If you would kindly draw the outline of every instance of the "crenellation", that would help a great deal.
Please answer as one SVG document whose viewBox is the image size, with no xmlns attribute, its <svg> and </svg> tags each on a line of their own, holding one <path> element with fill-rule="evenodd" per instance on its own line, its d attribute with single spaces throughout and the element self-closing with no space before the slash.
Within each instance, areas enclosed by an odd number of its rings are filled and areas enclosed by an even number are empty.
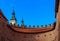
<svg viewBox="0 0 60 41">
<path fill-rule="evenodd" d="M 33 28 L 35 28 L 35 25 L 33 25 Z"/>
<path fill-rule="evenodd" d="M 43 25 L 40 26 L 43 27 Z"/>
<path fill-rule="evenodd" d="M 44 26 L 47 27 L 47 25 Z"/>
<path fill-rule="evenodd" d="M 27 28 L 27 25 L 23 26 L 26 28 Z"/>
<path fill-rule="evenodd" d="M 12 23 L 8 24 L 11 25 L 12 25 Z"/>
<path fill-rule="evenodd" d="M 39 28 L 39 25 L 37 25 L 37 28 Z"/>
<path fill-rule="evenodd" d="M 19 23 L 17 26 L 18 27 L 20 27 Z"/>
<path fill-rule="evenodd" d="M 50 23 L 49 26 L 52 26 Z"/>
<path fill-rule="evenodd" d="M 10 23 L 10 25 L 19 27 L 31 28 L 44 28 L 45 26 L 45 28 L 53 26 L 51 24 L 45 25 L 31 25 L 33 26 L 29 25 L 26 25 L 22 26 L 18 24 L 17 26 L 16 24 L 12 25 L 12 23 Z"/>
<path fill-rule="evenodd" d="M 14 25 L 11 23 L 8 25 L 12 26 L 16 26 L 14 23 Z"/>
<path fill-rule="evenodd" d="M 31 28 L 31 25 L 29 25 L 29 28 Z"/>
</svg>

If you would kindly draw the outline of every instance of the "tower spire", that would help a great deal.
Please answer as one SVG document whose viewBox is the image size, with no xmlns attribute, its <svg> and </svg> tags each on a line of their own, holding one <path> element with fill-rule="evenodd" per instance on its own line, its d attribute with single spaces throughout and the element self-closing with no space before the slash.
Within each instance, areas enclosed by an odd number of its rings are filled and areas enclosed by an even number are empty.
<svg viewBox="0 0 60 41">
<path fill-rule="evenodd" d="M 15 24 L 16 26 L 17 22 L 17 18 L 16 20 L 14 9 L 12 13 L 12 19 L 11 17 L 10 22 L 13 26 Z"/>
<path fill-rule="evenodd" d="M 21 24 L 22 28 L 24 25 L 24 20 L 22 16 Z"/>
<path fill-rule="evenodd" d="M 12 14 L 13 15 L 15 15 L 14 8 Z"/>
</svg>

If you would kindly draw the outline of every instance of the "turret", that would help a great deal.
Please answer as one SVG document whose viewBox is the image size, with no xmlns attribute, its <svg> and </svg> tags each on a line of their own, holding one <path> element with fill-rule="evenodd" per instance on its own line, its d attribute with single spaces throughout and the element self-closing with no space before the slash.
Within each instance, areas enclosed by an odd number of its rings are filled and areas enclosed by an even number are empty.
<svg viewBox="0 0 60 41">
<path fill-rule="evenodd" d="M 24 24 L 23 16 L 21 22 L 21 27 L 22 27 L 26 26 Z"/>
<path fill-rule="evenodd" d="M 10 20 L 10 24 L 15 25 L 17 25 L 17 18 L 16 20 L 14 9 L 12 13 L 12 18 Z"/>
</svg>

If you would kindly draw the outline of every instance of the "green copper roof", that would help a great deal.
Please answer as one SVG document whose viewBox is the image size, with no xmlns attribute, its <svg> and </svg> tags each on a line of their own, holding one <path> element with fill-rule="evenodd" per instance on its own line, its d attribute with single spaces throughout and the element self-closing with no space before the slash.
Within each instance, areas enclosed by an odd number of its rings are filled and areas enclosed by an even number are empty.
<svg viewBox="0 0 60 41">
<path fill-rule="evenodd" d="M 21 23 L 22 23 L 21 26 L 24 26 L 24 22 L 23 17 Z"/>
<path fill-rule="evenodd" d="M 12 13 L 12 18 L 9 20 L 16 20 L 17 21 L 17 19 L 16 19 L 14 9 Z"/>
</svg>

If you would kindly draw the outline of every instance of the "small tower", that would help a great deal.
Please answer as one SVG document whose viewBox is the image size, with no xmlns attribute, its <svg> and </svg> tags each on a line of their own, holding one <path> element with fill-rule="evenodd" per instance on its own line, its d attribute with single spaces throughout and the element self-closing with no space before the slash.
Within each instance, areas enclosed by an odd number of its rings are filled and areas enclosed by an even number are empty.
<svg viewBox="0 0 60 41">
<path fill-rule="evenodd" d="M 23 18 L 22 16 L 21 27 L 24 27 L 24 25 L 25 27 Z"/>
<path fill-rule="evenodd" d="M 16 19 L 14 9 L 12 13 L 12 18 L 10 20 L 10 24 L 15 25 L 17 25 L 17 20 Z"/>
</svg>

